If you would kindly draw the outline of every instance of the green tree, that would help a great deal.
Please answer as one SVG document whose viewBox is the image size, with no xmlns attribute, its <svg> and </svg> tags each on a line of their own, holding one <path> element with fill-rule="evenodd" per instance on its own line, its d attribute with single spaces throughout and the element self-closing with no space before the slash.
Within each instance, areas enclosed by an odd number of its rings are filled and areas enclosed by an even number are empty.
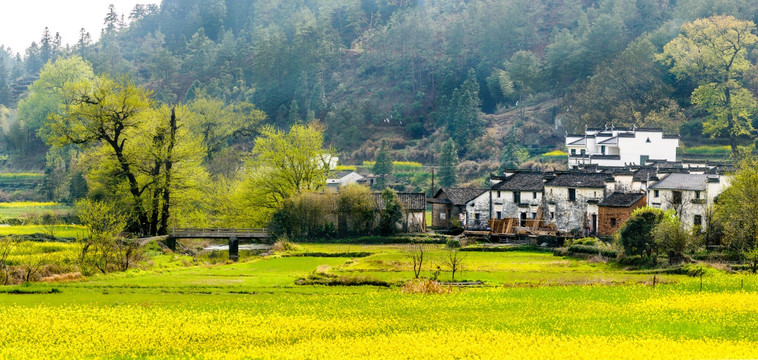
<svg viewBox="0 0 758 360">
<path fill-rule="evenodd" d="M 758 158 L 752 155 L 743 154 L 743 157 L 734 176 L 729 185 L 719 196 L 715 209 L 715 218 L 723 227 L 724 243 L 736 251 L 749 251 L 758 246 Z"/>
<path fill-rule="evenodd" d="M 518 130 L 512 129 L 505 137 L 503 140 L 503 148 L 501 154 L 501 165 L 499 171 L 501 175 L 504 174 L 506 169 L 513 168 L 517 168 L 522 163 L 528 159 L 529 155 L 529 151 L 519 143 L 516 134 Z"/>
<path fill-rule="evenodd" d="M 439 182 L 441 187 L 452 187 L 457 181 L 457 168 L 459 160 L 456 148 L 454 142 L 451 140 L 447 140 L 443 145 L 439 161 Z"/>
<path fill-rule="evenodd" d="M 523 101 L 524 97 L 530 95 L 532 91 L 536 89 L 539 76 L 540 65 L 539 60 L 533 52 L 521 50 L 515 53 L 505 65 L 509 75 L 518 94 L 518 100 L 523 109 Z"/>
<path fill-rule="evenodd" d="M 465 149 L 468 143 L 483 134 L 486 122 L 480 115 L 480 111 L 481 101 L 479 97 L 479 84 L 477 80 L 475 71 L 471 68 L 466 79 L 460 87 L 454 90 L 450 102 L 446 108 L 445 114 L 447 122 L 447 128 L 450 136 L 455 142 L 459 149 Z"/>
<path fill-rule="evenodd" d="M 0 105 L 5 106 L 11 106 L 11 95 L 9 81 L 9 75 L 8 70 L 6 66 L 6 62 L 4 57 L 0 56 Z"/>
<path fill-rule="evenodd" d="M 226 214 L 227 221 L 235 221 L 252 226 L 266 226 L 271 220 L 272 215 L 287 199 L 304 192 L 324 189 L 330 168 L 330 162 L 336 151 L 332 148 L 324 149 L 323 127 L 316 123 L 306 125 L 295 124 L 287 131 L 280 131 L 271 126 L 264 126 L 261 130 L 246 164 L 245 172 L 241 174 L 242 180 L 236 188 L 233 200 L 227 201 L 234 204 L 225 210 L 234 214 Z"/>
<path fill-rule="evenodd" d="M 381 234 L 387 236 L 395 233 L 398 229 L 398 223 L 402 218 L 403 208 L 399 198 L 396 192 L 389 188 L 385 188 L 381 194 L 381 197 L 384 207 L 380 212 L 380 219 L 379 230 Z"/>
<path fill-rule="evenodd" d="M 386 186 L 393 172 L 393 163 L 390 157 L 387 142 L 383 139 L 375 159 L 375 163 L 372 170 L 373 174 L 377 176 L 375 183 L 375 187 L 378 189 L 384 189 Z"/>
<path fill-rule="evenodd" d="M 657 56 L 659 60 L 670 67 L 670 71 L 679 79 L 690 78 L 699 85 L 692 93 L 692 102 L 709 114 L 703 125 L 703 132 L 714 137 L 720 136 L 729 138 L 733 154 L 737 154 L 738 138 L 743 137 L 750 137 L 754 129 L 751 122 L 757 106 L 752 94 L 742 87 L 741 80 L 743 73 L 749 69 L 751 65 L 748 55 L 749 49 L 758 41 L 758 37 L 754 34 L 756 27 L 753 22 L 739 20 L 731 16 L 714 16 L 684 24 L 679 35 L 665 46 L 663 52 Z"/>
<path fill-rule="evenodd" d="M 653 231 L 658 224 L 663 220 L 665 214 L 663 210 L 649 207 L 644 207 L 635 210 L 627 221 L 622 226 L 620 230 L 620 239 L 626 255 L 641 255 L 652 256 L 656 249 L 653 235 Z"/>
<path fill-rule="evenodd" d="M 668 211 L 657 225 L 653 228 L 652 233 L 657 251 L 666 252 L 669 263 L 673 265 L 680 262 L 683 258 L 684 252 L 688 249 L 692 242 L 691 236 L 682 226 L 679 219 L 673 211 Z"/>
<path fill-rule="evenodd" d="M 39 75 L 39 79 L 34 82 L 29 88 L 27 95 L 18 102 L 18 117 L 27 133 L 28 139 L 36 139 L 38 135 L 45 141 L 50 135 L 44 125 L 49 117 L 59 117 L 63 115 L 69 100 L 69 94 L 66 86 L 81 81 L 91 81 L 95 76 L 91 66 L 81 58 L 77 56 L 64 59 L 45 65 Z"/>
</svg>

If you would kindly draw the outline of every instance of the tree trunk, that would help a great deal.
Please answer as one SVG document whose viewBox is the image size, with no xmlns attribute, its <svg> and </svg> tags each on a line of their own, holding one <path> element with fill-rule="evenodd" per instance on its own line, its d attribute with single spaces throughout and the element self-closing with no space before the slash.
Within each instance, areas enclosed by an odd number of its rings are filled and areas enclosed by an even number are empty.
<svg viewBox="0 0 758 360">
<path fill-rule="evenodd" d="M 170 188 L 172 180 L 173 154 L 174 147 L 175 147 L 177 127 L 177 122 L 175 112 L 175 108 L 172 108 L 170 123 L 169 143 L 168 144 L 167 155 L 165 161 L 165 180 L 163 192 L 163 199 L 161 219 L 161 224 L 158 233 L 161 234 L 168 234 L 168 222 L 170 214 Z"/>
</svg>

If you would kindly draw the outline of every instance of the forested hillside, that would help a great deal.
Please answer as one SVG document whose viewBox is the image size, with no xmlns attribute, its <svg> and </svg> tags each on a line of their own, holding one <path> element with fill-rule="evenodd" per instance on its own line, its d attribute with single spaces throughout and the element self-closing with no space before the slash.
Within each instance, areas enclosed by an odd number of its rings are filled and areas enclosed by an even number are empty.
<svg viewBox="0 0 758 360">
<path fill-rule="evenodd" d="M 7 166 L 42 168 L 51 164 L 39 132 L 47 114 L 44 99 L 35 99 L 31 85 L 47 62 L 78 55 L 91 64 L 95 74 L 126 74 L 153 92 L 154 99 L 167 104 L 186 103 L 198 98 L 220 101 L 229 106 L 254 106 L 265 113 L 265 123 L 284 129 L 296 123 L 318 120 L 326 126 L 326 141 L 338 149 L 343 162 L 354 163 L 374 159 L 382 139 L 386 139 L 394 159 L 436 164 L 442 143 L 452 138 L 462 162 L 473 161 L 487 165 L 472 172 L 472 177 L 497 169 L 503 161 L 511 161 L 515 149 L 528 149 L 532 155 L 561 148 L 564 132 L 581 131 L 586 126 L 657 126 L 682 135 L 686 143 L 698 145 L 713 135 L 715 142 L 751 144 L 756 123 L 754 111 L 743 112 L 746 129 L 736 135 L 703 125 L 709 114 L 706 103 L 692 105 L 691 94 L 702 81 L 699 74 L 673 71 L 675 58 L 664 55 L 664 46 L 681 34 L 683 24 L 715 15 L 732 15 L 738 20 L 758 21 L 758 4 L 750 0 L 497 0 L 164 0 L 160 6 L 139 6 L 134 9 L 114 9 L 104 16 L 106 27 L 98 43 L 84 29 L 75 45 L 64 47 L 52 28 L 20 55 L 0 50 L 0 99 L 4 138 L 2 152 L 10 156 Z M 747 65 L 728 76 L 754 97 L 758 92 L 758 53 L 751 42 L 745 52 Z M 248 148 L 250 139 L 237 137 L 233 145 Z"/>
</svg>

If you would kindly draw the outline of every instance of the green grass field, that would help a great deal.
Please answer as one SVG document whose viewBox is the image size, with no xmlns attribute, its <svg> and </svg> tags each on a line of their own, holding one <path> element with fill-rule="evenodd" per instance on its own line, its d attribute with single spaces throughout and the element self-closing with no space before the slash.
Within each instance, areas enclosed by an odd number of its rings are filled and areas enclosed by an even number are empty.
<svg viewBox="0 0 758 360">
<path fill-rule="evenodd" d="M 4 314 L 0 327 L 0 358 L 415 358 L 562 358 L 676 359 L 685 358 L 754 358 L 758 356 L 758 278 L 754 275 L 717 273 L 704 277 L 702 292 L 699 279 L 680 275 L 657 275 L 658 286 L 651 286 L 652 274 L 628 271 L 603 263 L 592 263 L 542 252 L 466 252 L 460 279 L 485 281 L 482 287 L 452 288 L 452 293 L 431 295 L 404 293 L 400 287 L 295 285 L 295 281 L 316 271 L 345 276 L 370 276 L 400 283 L 413 277 L 407 247 L 396 245 L 344 245 L 300 244 L 292 253 L 252 258 L 238 264 L 193 266 L 191 257 L 161 254 L 151 259 L 153 268 L 96 276 L 78 282 L 36 284 L 1 288 L 0 307 Z M 449 253 L 443 247 L 428 245 L 423 276 L 429 276 Z M 345 253 L 364 253 L 365 258 L 333 257 Z M 450 279 L 449 271 L 442 265 L 441 280 Z"/>
</svg>

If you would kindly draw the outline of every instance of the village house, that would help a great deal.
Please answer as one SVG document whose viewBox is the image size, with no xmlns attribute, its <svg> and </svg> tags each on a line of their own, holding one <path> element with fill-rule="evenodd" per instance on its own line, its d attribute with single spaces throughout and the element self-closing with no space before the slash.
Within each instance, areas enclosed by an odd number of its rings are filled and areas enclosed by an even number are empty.
<svg viewBox="0 0 758 360">
<path fill-rule="evenodd" d="M 670 173 L 648 188 L 647 202 L 649 206 L 666 210 L 673 209 L 679 217 L 683 225 L 690 229 L 697 226 L 705 227 L 709 212 L 712 208 L 716 198 L 727 185 L 727 178 L 719 175 L 676 173 Z"/>
<path fill-rule="evenodd" d="M 512 218 L 518 218 L 523 220 L 536 218 L 538 209 L 542 205 L 544 185 L 546 174 L 541 172 L 534 172 L 525 171 L 514 173 L 497 181 L 492 187 L 489 193 L 492 200 L 492 207 L 491 218 L 495 219 Z"/>
<path fill-rule="evenodd" d="M 615 180 L 611 175 L 603 173 L 588 173 L 571 172 L 560 174 L 544 183 L 544 195 L 548 206 L 546 218 L 555 224 L 561 230 L 575 232 L 579 231 L 585 235 L 592 234 L 597 231 L 598 219 L 598 203 L 605 198 L 606 193 L 614 191 Z"/>
<path fill-rule="evenodd" d="M 352 184 L 356 184 L 365 183 L 365 177 L 361 175 L 354 171 L 348 170 L 338 171 L 330 172 L 327 178 L 326 183 L 327 189 L 334 190 L 339 190 L 339 188 Z"/>
<path fill-rule="evenodd" d="M 426 201 L 432 204 L 432 228 L 447 229 L 462 226 L 466 223 L 467 211 L 467 203 L 471 200 L 487 192 L 487 189 L 446 188 L 440 188 L 432 199 Z M 488 214 L 482 218 L 480 213 L 480 219 L 485 221 L 489 219 Z M 478 213 L 474 213 L 472 219 L 475 219 Z M 489 203 L 486 207 L 489 208 Z"/>
<path fill-rule="evenodd" d="M 618 231 L 620 227 L 631 215 L 635 209 L 646 206 L 646 194 L 643 192 L 635 192 L 629 193 L 619 192 L 615 192 L 598 203 L 598 219 L 597 234 L 603 236 L 609 236 Z"/>
<path fill-rule="evenodd" d="M 566 135 L 566 146 L 568 150 L 568 166 L 572 169 L 591 164 L 620 167 L 631 165 L 645 165 L 649 161 L 659 160 L 672 162 L 676 161 L 676 150 L 679 145 L 679 137 L 672 135 L 665 135 L 662 129 L 640 128 L 629 129 L 625 128 L 612 129 L 587 129 L 584 134 L 576 135 Z"/>
<path fill-rule="evenodd" d="M 396 193 L 402 205 L 403 217 L 398 230 L 408 233 L 421 233 L 426 232 L 426 193 Z M 377 210 L 385 209 L 385 205 L 380 193 L 374 193 L 374 196 Z"/>
</svg>

